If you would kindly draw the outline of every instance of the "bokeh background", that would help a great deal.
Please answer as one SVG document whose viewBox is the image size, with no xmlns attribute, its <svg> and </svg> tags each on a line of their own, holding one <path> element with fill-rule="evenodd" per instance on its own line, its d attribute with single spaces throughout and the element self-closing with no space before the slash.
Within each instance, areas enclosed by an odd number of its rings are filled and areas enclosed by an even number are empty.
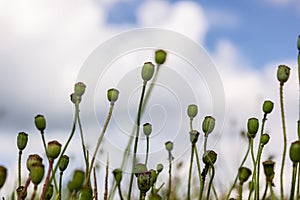
<svg viewBox="0 0 300 200">
<path fill-rule="evenodd" d="M 25 1 L 15 0 L 0 0 L 0 90 L 1 94 L 0 113 L 0 163 L 9 168 L 9 179 L 3 191 L 5 195 L 11 193 L 10 189 L 16 182 L 17 157 L 16 138 L 18 132 L 23 131 L 29 133 L 29 146 L 23 154 L 37 153 L 43 149 L 39 134 L 34 127 L 33 120 L 35 115 L 41 113 L 46 116 L 48 125 L 46 136 L 47 140 L 58 139 L 64 144 L 71 128 L 73 108 L 69 98 L 81 67 L 87 58 L 99 45 L 120 33 L 137 28 L 153 27 L 171 30 L 184 35 L 203 47 L 214 62 L 222 81 L 225 94 L 226 115 L 221 135 L 212 146 L 219 153 L 216 184 L 225 191 L 231 182 L 243 154 L 246 150 L 247 141 L 241 137 L 240 132 L 246 128 L 247 119 L 253 116 L 262 119 L 261 105 L 265 99 L 271 99 L 275 104 L 275 108 L 266 125 L 266 130 L 271 136 L 270 144 L 266 146 L 262 161 L 272 155 L 277 162 L 277 171 L 280 166 L 282 143 L 279 102 L 279 84 L 276 79 L 276 72 L 278 64 L 285 64 L 291 67 L 291 78 L 285 87 L 285 92 L 288 144 L 297 139 L 296 124 L 299 114 L 298 110 L 297 53 L 296 43 L 300 32 L 300 2 L 296 0 L 210 1 L 142 0 L 101 0 L 87 1 L 29 0 Z M 83 167 L 81 150 L 78 153 L 79 137 L 77 133 L 69 151 L 74 160 L 72 164 L 73 169 Z M 99 98 L 105 106 L 105 90 Z M 290 180 L 288 175 L 285 186 L 289 188 Z M 103 122 L 106 114 L 106 109 L 100 118 Z M 289 175 L 290 165 L 288 161 L 286 174 Z M 104 161 L 108 150 L 103 149 Z M 165 163 L 167 154 L 162 159 Z M 90 141 L 95 138 L 89 135 Z M 201 113 L 203 117 L 207 113 Z M 276 185 L 276 190 L 280 187 Z"/>
</svg>

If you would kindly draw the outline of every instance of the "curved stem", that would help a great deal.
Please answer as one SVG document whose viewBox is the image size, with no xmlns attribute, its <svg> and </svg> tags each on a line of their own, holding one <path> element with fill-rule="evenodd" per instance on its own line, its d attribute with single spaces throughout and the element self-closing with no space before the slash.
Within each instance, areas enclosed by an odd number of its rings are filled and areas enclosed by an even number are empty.
<svg viewBox="0 0 300 200">
<path fill-rule="evenodd" d="M 170 197 L 172 189 L 171 190 L 172 186 L 172 175 L 171 177 L 172 169 L 172 158 L 173 160 L 172 156 L 173 157 L 170 151 L 169 153 L 169 174 L 168 185 L 167 200 L 170 200 Z"/>
<path fill-rule="evenodd" d="M 291 187 L 290 200 L 293 200 L 295 195 L 294 196 L 295 190 L 296 181 L 297 171 L 297 163 L 293 162 L 293 167 L 292 180 Z"/>
<path fill-rule="evenodd" d="M 262 200 L 266 199 L 267 192 L 268 188 L 268 181 L 266 181 L 265 189 L 263 195 L 262 199 L 264 199 Z"/>
<path fill-rule="evenodd" d="M 124 200 L 123 199 L 121 188 L 121 185 L 119 184 L 117 184 L 118 191 L 120 199 L 120 200 Z"/>
<path fill-rule="evenodd" d="M 269 183 L 270 191 L 271 195 L 271 199 L 274 200 L 276 200 L 275 195 L 273 189 L 272 183 L 270 181 Z"/>
<path fill-rule="evenodd" d="M 238 200 L 242 200 L 242 195 L 243 187 L 243 183 L 240 183 L 238 187 Z"/>
<path fill-rule="evenodd" d="M 31 197 L 31 200 L 34 200 L 37 192 L 37 185 L 34 185 L 34 189 Z M 42 199 L 41 197 L 41 200 L 44 200 L 44 198 Z"/>
<path fill-rule="evenodd" d="M 86 178 L 86 180 L 85 185 L 89 185 L 90 183 L 90 176 L 94 165 L 95 159 L 99 149 L 101 143 L 104 135 L 107 128 L 112 115 L 113 110 L 114 106 L 114 103 L 111 103 L 110 106 L 109 112 L 106 120 L 101 133 L 98 139 L 95 150 L 94 151 L 93 155 L 89 168 Z"/>
<path fill-rule="evenodd" d="M 87 151 L 86 151 L 84 139 L 82 127 L 80 119 L 80 117 L 78 114 L 78 124 L 80 132 L 81 143 L 83 152 L 84 159 L 86 167 L 86 175 L 88 172 L 89 166 L 89 162 L 87 156 Z"/>
<path fill-rule="evenodd" d="M 194 152 L 195 152 L 196 158 L 197 167 L 198 171 L 199 181 L 201 181 L 201 170 L 200 161 L 198 153 L 198 150 L 196 144 L 195 144 L 193 148 Z"/>
<path fill-rule="evenodd" d="M 51 173 L 53 165 L 53 159 L 50 159 L 49 162 L 49 166 L 47 176 L 44 184 L 43 189 L 41 196 L 41 198 L 39 199 L 43 200 L 45 196 L 46 192 L 48 186 Z"/>
<path fill-rule="evenodd" d="M 21 162 L 22 150 L 19 150 L 18 161 L 18 186 L 21 186 Z"/>
<path fill-rule="evenodd" d="M 207 146 L 208 134 L 205 134 L 204 137 L 204 154 L 207 150 Z"/>
<path fill-rule="evenodd" d="M 213 181 L 215 174 L 215 170 L 214 165 L 209 166 L 211 167 L 211 173 L 212 171 L 211 176 L 209 183 L 207 193 L 207 197 L 205 197 L 209 200 L 210 191 L 212 186 Z"/>
<path fill-rule="evenodd" d="M 250 148 L 252 161 L 253 163 L 254 171 L 252 175 L 252 180 L 251 184 L 253 184 L 253 188 L 252 186 L 249 192 L 248 199 L 249 200 L 250 200 L 252 195 L 252 193 L 255 188 L 256 183 L 255 180 L 256 174 L 255 159 L 254 153 L 253 142 L 253 138 L 250 138 Z"/>
<path fill-rule="evenodd" d="M 286 154 L 287 144 L 286 128 L 285 117 L 284 108 L 283 91 L 283 84 L 280 84 L 280 98 L 281 116 L 282 120 L 283 138 L 283 150 L 281 166 L 280 177 L 280 196 L 281 200 L 285 199 L 284 198 L 284 183 L 283 179 L 284 175 L 284 170 Z"/>
<path fill-rule="evenodd" d="M 59 183 L 59 187 L 58 200 L 61 200 L 61 196 L 62 196 L 61 192 L 62 186 L 62 181 L 63 171 L 61 171 L 60 174 Z"/>
<path fill-rule="evenodd" d="M 192 167 L 193 165 L 194 149 L 195 145 L 193 144 L 192 143 L 191 150 L 190 165 L 189 169 L 188 180 L 188 188 L 187 195 L 187 199 L 190 200 L 190 197 L 191 183 Z"/>
<path fill-rule="evenodd" d="M 145 164 L 147 167 L 148 160 L 149 146 L 149 136 L 147 136 L 146 141 L 146 153 Z"/>
</svg>

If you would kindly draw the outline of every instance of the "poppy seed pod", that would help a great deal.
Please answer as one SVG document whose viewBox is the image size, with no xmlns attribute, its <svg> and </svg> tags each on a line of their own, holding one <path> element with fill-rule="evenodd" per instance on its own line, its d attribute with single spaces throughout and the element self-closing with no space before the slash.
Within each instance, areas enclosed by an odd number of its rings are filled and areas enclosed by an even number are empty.
<svg viewBox="0 0 300 200">
<path fill-rule="evenodd" d="M 190 142 L 193 144 L 197 143 L 198 138 L 199 136 L 199 132 L 197 130 L 193 130 L 189 132 L 190 136 Z"/>
<path fill-rule="evenodd" d="M 31 166 L 37 164 L 42 164 L 43 159 L 38 155 L 36 154 L 31 154 L 33 155 L 29 155 L 27 159 L 27 168 L 29 172 L 31 167 Z"/>
<path fill-rule="evenodd" d="M 4 166 L 0 166 L 0 188 L 2 188 L 6 180 L 7 174 L 7 170 Z"/>
<path fill-rule="evenodd" d="M 122 173 L 121 169 L 114 169 L 113 172 L 114 178 L 118 186 L 119 185 L 120 185 L 122 178 Z"/>
<path fill-rule="evenodd" d="M 255 137 L 259 127 L 259 122 L 257 118 L 249 118 L 248 121 L 247 125 L 248 131 L 249 136 L 252 138 L 254 138 Z"/>
<path fill-rule="evenodd" d="M 107 92 L 107 96 L 108 100 L 110 103 L 114 103 L 118 100 L 119 92 L 117 89 L 113 88 L 109 89 Z"/>
<path fill-rule="evenodd" d="M 207 165 L 212 165 L 216 162 L 217 158 L 217 155 L 213 150 L 209 150 L 207 151 L 203 154 L 202 161 Z"/>
<path fill-rule="evenodd" d="M 215 119 L 211 116 L 206 116 L 204 120 L 203 121 L 202 125 L 202 129 L 205 134 L 206 135 L 210 134 L 214 129 L 215 125 Z"/>
<path fill-rule="evenodd" d="M 156 181 L 157 179 L 157 174 L 155 170 L 154 169 L 150 169 L 149 172 L 151 172 L 151 176 L 152 180 L 151 181 L 153 185 Z"/>
<path fill-rule="evenodd" d="M 46 121 L 44 116 L 39 114 L 35 116 L 35 125 L 38 130 L 42 132 L 43 131 L 45 130 L 46 126 Z"/>
<path fill-rule="evenodd" d="M 24 186 L 19 186 L 16 190 L 17 195 L 18 199 L 21 194 L 24 188 Z M 26 189 L 21 199 L 23 200 L 26 199 L 27 195 L 27 189 Z"/>
<path fill-rule="evenodd" d="M 284 65 L 279 65 L 278 67 L 277 74 L 277 78 L 280 83 L 280 84 L 284 84 L 289 78 L 290 74 L 290 68 L 288 66 Z"/>
<path fill-rule="evenodd" d="M 138 187 L 139 189 L 142 193 L 146 193 L 152 186 L 152 179 L 151 172 L 147 171 L 147 172 L 140 173 L 137 178 Z"/>
<path fill-rule="evenodd" d="M 300 141 L 296 141 L 292 143 L 290 147 L 290 158 L 292 162 L 296 163 L 300 162 Z"/>
<path fill-rule="evenodd" d="M 163 167 L 163 164 L 159 163 L 159 165 L 158 163 L 156 169 L 159 174 L 163 169 L 164 165 Z"/>
<path fill-rule="evenodd" d="M 85 176 L 84 171 L 80 170 L 75 170 L 73 176 L 72 180 L 68 182 L 68 189 L 71 191 L 79 191 L 82 187 L 84 182 Z"/>
<path fill-rule="evenodd" d="M 262 145 L 266 145 L 269 141 L 270 137 L 269 134 L 262 134 L 261 137 L 261 143 Z"/>
<path fill-rule="evenodd" d="M 166 51 L 165 51 L 161 49 L 157 50 L 155 52 L 155 62 L 158 64 L 163 64 L 165 62 L 167 55 Z"/>
<path fill-rule="evenodd" d="M 38 185 L 42 180 L 44 175 L 44 165 L 40 163 L 35 163 L 37 164 L 33 164 L 30 168 L 30 178 L 32 182 L 34 185 Z"/>
<path fill-rule="evenodd" d="M 148 198 L 148 200 L 162 200 L 162 198 L 159 194 L 155 193 L 151 193 Z"/>
<path fill-rule="evenodd" d="M 271 101 L 269 100 L 265 100 L 267 101 L 264 101 L 263 106 L 263 112 L 266 114 L 268 114 L 272 112 L 274 105 L 275 104 Z"/>
<path fill-rule="evenodd" d="M 57 141 L 56 140 L 48 142 L 48 144 L 46 150 L 48 158 L 52 160 L 56 159 L 59 155 L 61 150 L 61 144 Z"/>
<path fill-rule="evenodd" d="M 80 195 L 79 200 L 92 200 L 93 198 L 93 193 L 92 188 L 88 185 L 86 186 L 84 186 L 81 191 Z"/>
<path fill-rule="evenodd" d="M 142 75 L 142 79 L 145 81 L 149 81 L 152 77 L 154 73 L 154 66 L 151 62 L 147 62 L 145 63 L 144 63 L 141 74 Z"/>
<path fill-rule="evenodd" d="M 24 132 L 19 132 L 17 138 L 17 146 L 20 151 L 24 150 L 27 145 L 28 139 L 28 134 Z"/>
<path fill-rule="evenodd" d="M 51 184 L 49 184 L 46 190 L 46 191 L 45 195 L 44 200 L 50 200 L 52 198 L 53 194 L 53 185 Z"/>
<path fill-rule="evenodd" d="M 198 111 L 198 106 L 194 104 L 189 104 L 191 105 L 188 105 L 187 113 L 191 120 L 197 115 Z"/>
<path fill-rule="evenodd" d="M 250 169 L 245 167 L 240 167 L 238 171 L 238 177 L 240 181 L 242 184 L 248 180 L 252 173 Z"/>
<path fill-rule="evenodd" d="M 82 96 L 84 94 L 86 86 L 84 83 L 80 82 L 79 82 L 75 84 L 74 87 L 74 94 L 79 95 L 77 96 Z"/>
<path fill-rule="evenodd" d="M 173 150 L 173 142 L 169 141 L 165 143 L 165 147 L 168 152 L 169 150 L 169 152 Z"/>
<path fill-rule="evenodd" d="M 60 171 L 65 171 L 65 170 L 67 167 L 69 163 L 69 157 L 67 155 L 63 155 L 59 161 L 59 167 Z"/>
<path fill-rule="evenodd" d="M 72 103 L 77 104 L 79 104 L 81 101 L 81 96 L 78 95 L 74 93 L 73 92 L 70 96 L 70 98 L 72 102 Z"/>
<path fill-rule="evenodd" d="M 298 35 L 298 39 L 297 46 L 299 53 L 300 51 L 300 35 Z"/>
<path fill-rule="evenodd" d="M 148 171 L 148 170 L 145 164 L 139 163 L 137 163 L 134 168 L 133 171 L 136 177 L 138 177 L 139 174 L 144 172 Z"/>
<path fill-rule="evenodd" d="M 152 130 L 152 125 L 149 123 L 145 123 L 143 126 L 143 131 L 144 133 L 147 137 L 151 134 Z"/>
<path fill-rule="evenodd" d="M 274 162 L 271 160 L 266 160 L 268 161 L 264 161 L 263 164 L 264 172 L 266 177 L 268 181 L 272 181 L 272 178 L 273 180 L 275 174 L 274 170 L 275 162 Z"/>
</svg>

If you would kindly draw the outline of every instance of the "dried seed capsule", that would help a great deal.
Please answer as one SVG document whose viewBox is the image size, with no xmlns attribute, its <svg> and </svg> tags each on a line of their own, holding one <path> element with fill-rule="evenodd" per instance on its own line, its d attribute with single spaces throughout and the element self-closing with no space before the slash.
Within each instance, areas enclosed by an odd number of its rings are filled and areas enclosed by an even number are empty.
<svg viewBox="0 0 300 200">
<path fill-rule="evenodd" d="M 27 145 L 28 139 L 28 134 L 24 132 L 19 132 L 17 138 L 17 146 L 20 151 L 24 150 Z"/>
<path fill-rule="evenodd" d="M 119 95 L 119 91 L 117 89 L 113 88 L 112 88 L 110 89 L 109 89 L 107 93 L 107 97 L 110 103 L 113 103 L 117 101 Z"/>
<path fill-rule="evenodd" d="M 42 132 L 45 130 L 46 126 L 46 121 L 44 116 L 39 114 L 40 115 L 36 115 L 35 118 L 35 125 L 38 130 Z"/>
<path fill-rule="evenodd" d="M 57 141 L 56 140 L 48 142 L 47 148 L 46 149 L 48 158 L 52 160 L 56 159 L 59 155 L 61 150 L 61 144 Z"/>
<path fill-rule="evenodd" d="M 154 66 L 151 62 L 147 62 L 145 63 L 144 63 L 141 74 L 144 81 L 149 81 L 152 77 L 154 73 Z"/>
<path fill-rule="evenodd" d="M 145 123 L 143 126 L 143 131 L 146 136 L 149 136 L 151 134 L 152 130 L 152 125 L 149 123 Z"/>
<path fill-rule="evenodd" d="M 248 130 L 248 133 L 251 138 L 254 138 L 255 137 L 259 127 L 259 122 L 257 118 L 251 118 L 249 119 L 248 120 L 247 126 Z"/>
<path fill-rule="evenodd" d="M 167 55 L 166 51 L 165 51 L 161 49 L 157 50 L 155 52 L 155 62 L 158 64 L 163 64 L 165 62 Z"/>
<path fill-rule="evenodd" d="M 82 96 L 84 94 L 86 86 L 84 83 L 80 82 L 79 82 L 75 84 L 74 87 L 74 94 L 79 95 L 77 96 Z"/>
<path fill-rule="evenodd" d="M 251 175 L 251 173 L 252 173 L 250 169 L 245 167 L 240 167 L 238 172 L 238 176 L 241 183 L 242 183 L 246 182 Z"/>
<path fill-rule="evenodd" d="M 280 83 L 283 84 L 289 79 L 290 73 L 290 68 L 288 66 L 284 65 L 279 65 L 278 67 L 277 74 L 277 78 Z"/>
<path fill-rule="evenodd" d="M 191 120 L 195 117 L 196 117 L 197 113 L 198 113 L 198 109 L 197 105 L 193 104 L 191 104 L 188 106 L 187 113 Z"/>
<path fill-rule="evenodd" d="M 274 105 L 275 104 L 271 101 L 268 100 L 264 101 L 263 106 L 263 112 L 267 114 L 271 113 L 273 109 Z"/>
</svg>

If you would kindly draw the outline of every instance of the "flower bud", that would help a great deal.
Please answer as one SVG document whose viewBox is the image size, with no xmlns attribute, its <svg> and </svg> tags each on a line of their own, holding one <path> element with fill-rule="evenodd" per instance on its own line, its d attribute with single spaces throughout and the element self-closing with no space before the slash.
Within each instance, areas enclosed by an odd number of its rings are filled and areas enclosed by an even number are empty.
<svg viewBox="0 0 300 200">
<path fill-rule="evenodd" d="M 49 184 L 46 190 L 45 196 L 44 199 L 46 200 L 50 200 L 52 198 L 53 194 L 53 185 L 51 184 Z"/>
<path fill-rule="evenodd" d="M 46 150 L 48 158 L 52 160 L 56 159 L 59 155 L 61 150 L 61 145 L 58 141 L 54 140 L 55 141 L 48 142 L 48 144 Z"/>
<path fill-rule="evenodd" d="M 46 126 L 46 121 L 44 116 L 39 114 L 40 115 L 36 115 L 35 118 L 35 125 L 38 130 L 42 132 L 45 130 Z"/>
<path fill-rule="evenodd" d="M 152 186 L 152 181 L 151 172 L 147 171 L 147 172 L 140 173 L 137 178 L 138 187 L 141 192 L 146 193 Z"/>
<path fill-rule="evenodd" d="M 262 145 L 266 145 L 269 141 L 270 137 L 269 134 L 262 134 L 261 137 L 261 143 Z"/>
<path fill-rule="evenodd" d="M 164 165 L 163 167 L 163 164 L 159 163 L 159 165 L 158 163 L 156 169 L 159 174 L 163 169 Z"/>
<path fill-rule="evenodd" d="M 40 156 L 36 154 L 31 154 L 33 155 L 29 155 L 27 161 L 27 168 L 30 172 L 30 169 L 33 165 L 38 164 L 42 164 L 42 160 L 43 160 Z"/>
<path fill-rule="evenodd" d="M 170 152 L 171 151 L 173 150 L 173 142 L 169 141 L 168 140 L 165 144 L 165 146 L 166 150 Z"/>
<path fill-rule="evenodd" d="M 63 155 L 60 160 L 59 163 L 59 167 L 60 171 L 65 171 L 65 170 L 67 167 L 69 163 L 69 157 L 67 155 Z"/>
<path fill-rule="evenodd" d="M 255 137 L 259 127 L 259 122 L 257 118 L 249 118 L 248 121 L 247 125 L 248 131 L 249 136 L 252 138 L 254 138 Z"/>
<path fill-rule="evenodd" d="M 119 185 L 120 185 L 122 178 L 122 173 L 121 169 L 114 169 L 113 172 L 114 178 L 118 186 Z"/>
<path fill-rule="evenodd" d="M 0 166 L 0 190 L 2 188 L 6 180 L 7 174 L 7 170 L 4 166 Z"/>
<path fill-rule="evenodd" d="M 199 136 L 199 132 L 197 130 L 193 130 L 189 132 L 190 136 L 190 142 L 193 144 L 197 143 L 198 138 Z"/>
<path fill-rule="evenodd" d="M 80 198 L 78 199 L 83 200 L 92 200 L 93 198 L 93 192 L 91 187 L 89 186 L 84 186 L 81 191 L 80 196 Z"/>
<path fill-rule="evenodd" d="M 107 97 L 110 103 L 115 103 L 117 100 L 119 95 L 119 91 L 116 89 L 112 88 L 108 90 L 107 93 Z"/>
<path fill-rule="evenodd" d="M 77 104 L 79 104 L 81 101 L 81 96 L 77 95 L 74 93 L 73 92 L 70 96 L 70 98 L 72 102 L 72 103 Z"/>
<path fill-rule="evenodd" d="M 268 100 L 264 101 L 263 106 L 263 112 L 266 114 L 268 114 L 272 112 L 274 105 L 275 104 L 271 101 Z"/>
<path fill-rule="evenodd" d="M 215 119 L 211 116 L 206 116 L 204 120 L 203 121 L 202 125 L 202 129 L 205 134 L 206 135 L 210 134 L 213 130 L 215 126 Z"/>
<path fill-rule="evenodd" d="M 296 161 L 296 163 L 300 162 L 300 141 L 296 141 L 292 143 L 290 147 L 290 157 L 291 161 L 295 163 Z"/>
<path fill-rule="evenodd" d="M 82 96 L 84 94 L 86 86 L 84 83 L 80 82 L 79 82 L 75 84 L 74 89 L 74 94 L 79 95 L 77 96 Z"/>
<path fill-rule="evenodd" d="M 242 184 L 247 181 L 249 177 L 250 177 L 252 172 L 251 171 L 249 168 L 244 167 L 240 167 L 239 170 L 238 177 L 240 181 Z"/>
<path fill-rule="evenodd" d="M 19 186 L 16 190 L 17 196 L 19 200 L 19 196 L 20 196 L 22 191 L 24 187 L 25 186 Z M 23 200 L 26 199 L 27 195 L 27 189 L 26 189 L 21 199 Z"/>
<path fill-rule="evenodd" d="M 196 116 L 198 112 L 198 108 L 197 105 L 193 104 L 189 104 L 191 105 L 188 105 L 187 113 L 191 120 Z"/>
<path fill-rule="evenodd" d="M 143 126 L 143 131 L 144 133 L 147 137 L 151 134 L 152 130 L 152 125 L 149 123 L 145 123 Z"/>
<path fill-rule="evenodd" d="M 165 62 L 167 55 L 166 51 L 165 51 L 161 49 L 157 50 L 155 52 L 155 62 L 158 64 L 163 64 Z"/>
<path fill-rule="evenodd" d="M 288 66 L 284 65 L 279 65 L 278 67 L 277 74 L 277 78 L 280 83 L 280 84 L 284 84 L 289 78 L 290 74 L 290 68 Z"/>
<path fill-rule="evenodd" d="M 148 170 L 145 164 L 139 163 L 138 162 L 135 166 L 133 171 L 136 177 L 138 177 L 138 174 L 148 171 Z"/>
<path fill-rule="evenodd" d="M 263 164 L 264 172 L 266 177 L 268 181 L 272 181 L 272 178 L 273 180 L 275 174 L 274 170 L 275 162 L 274 162 L 271 160 L 266 160 L 268 161 L 264 161 Z"/>
<path fill-rule="evenodd" d="M 209 150 L 207 151 L 203 154 L 202 161 L 207 165 L 212 165 L 216 162 L 217 158 L 217 155 L 213 150 Z"/>
<path fill-rule="evenodd" d="M 30 168 L 30 178 L 32 182 L 34 185 L 38 185 L 42 180 L 44 175 L 44 165 L 40 163 L 37 163 L 33 165 Z"/>
<path fill-rule="evenodd" d="M 17 146 L 20 151 L 24 150 L 27 144 L 28 140 L 28 134 L 24 132 L 19 132 L 17 138 Z"/>
<path fill-rule="evenodd" d="M 300 51 L 300 35 L 298 35 L 298 39 L 297 46 L 299 53 Z"/>
<path fill-rule="evenodd" d="M 151 62 L 147 62 L 145 63 L 144 63 L 141 74 L 144 81 L 149 81 L 152 77 L 154 73 L 154 66 Z"/>
</svg>

